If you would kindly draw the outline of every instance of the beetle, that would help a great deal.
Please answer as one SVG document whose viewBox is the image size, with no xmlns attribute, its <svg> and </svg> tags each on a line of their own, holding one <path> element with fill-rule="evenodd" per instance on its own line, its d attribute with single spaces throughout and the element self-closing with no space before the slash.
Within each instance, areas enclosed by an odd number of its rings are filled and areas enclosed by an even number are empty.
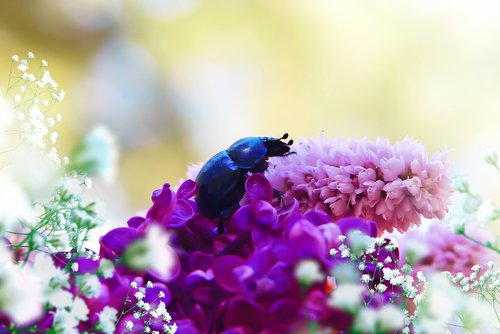
<svg viewBox="0 0 500 334">
<path fill-rule="evenodd" d="M 239 207 L 239 203 L 245 192 L 245 181 L 250 173 L 264 173 L 268 167 L 267 158 L 278 156 L 285 156 L 295 153 L 290 151 L 293 140 L 287 142 L 281 141 L 288 138 L 287 132 L 281 138 L 267 137 L 246 137 L 235 142 L 227 149 L 216 154 L 205 163 L 198 174 L 196 180 L 198 189 L 195 200 L 201 213 L 209 218 L 220 218 L 218 229 L 220 235 L 224 230 L 223 222 Z"/>
</svg>

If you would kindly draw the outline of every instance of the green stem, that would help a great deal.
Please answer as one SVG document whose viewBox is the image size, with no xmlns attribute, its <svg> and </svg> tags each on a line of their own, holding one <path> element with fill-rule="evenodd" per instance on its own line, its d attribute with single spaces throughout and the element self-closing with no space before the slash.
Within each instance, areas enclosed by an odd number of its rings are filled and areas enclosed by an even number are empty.
<svg viewBox="0 0 500 334">
<path fill-rule="evenodd" d="M 489 243 L 484 243 L 466 234 L 465 231 L 461 233 L 458 234 L 465 236 L 464 237 L 472 242 L 477 244 L 483 247 L 494 251 L 498 254 L 500 254 L 500 249 Z"/>
</svg>

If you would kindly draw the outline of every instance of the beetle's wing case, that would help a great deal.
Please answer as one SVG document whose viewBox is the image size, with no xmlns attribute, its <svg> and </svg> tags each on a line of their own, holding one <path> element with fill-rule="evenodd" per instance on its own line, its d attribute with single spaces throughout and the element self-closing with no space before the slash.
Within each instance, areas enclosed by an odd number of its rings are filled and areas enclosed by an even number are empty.
<svg viewBox="0 0 500 334">
<path fill-rule="evenodd" d="M 220 215 L 222 211 L 239 203 L 245 192 L 245 186 L 246 172 L 239 169 L 238 167 L 228 154 L 227 151 L 221 151 L 213 157 L 203 166 L 198 175 L 196 180 L 198 187 L 198 192 L 196 196 L 196 202 L 201 212 L 209 218 L 214 218 Z"/>
<path fill-rule="evenodd" d="M 267 153 L 267 149 L 264 144 L 263 137 L 247 137 L 237 141 L 228 148 L 228 153 L 231 158 L 237 165 L 240 169 L 250 170 L 254 168 L 262 162 L 265 158 Z"/>
</svg>

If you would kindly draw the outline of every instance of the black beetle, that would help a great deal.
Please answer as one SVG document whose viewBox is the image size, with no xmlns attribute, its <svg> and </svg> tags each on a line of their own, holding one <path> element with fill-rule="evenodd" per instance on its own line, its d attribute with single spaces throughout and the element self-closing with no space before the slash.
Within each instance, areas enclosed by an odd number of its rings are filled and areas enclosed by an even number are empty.
<svg viewBox="0 0 500 334">
<path fill-rule="evenodd" d="M 267 158 L 275 156 L 286 156 L 293 153 L 289 151 L 293 141 L 284 142 L 280 140 L 289 138 L 286 132 L 281 138 L 265 137 L 249 137 L 241 139 L 232 144 L 229 148 L 218 153 L 211 158 L 206 163 L 201 169 L 196 179 L 198 190 L 195 199 L 201 213 L 209 218 L 221 218 L 218 228 L 218 234 L 223 232 L 223 221 L 229 217 L 238 207 L 241 200 L 245 192 L 245 182 L 249 173 L 262 173 L 266 171 L 268 167 Z"/>
</svg>

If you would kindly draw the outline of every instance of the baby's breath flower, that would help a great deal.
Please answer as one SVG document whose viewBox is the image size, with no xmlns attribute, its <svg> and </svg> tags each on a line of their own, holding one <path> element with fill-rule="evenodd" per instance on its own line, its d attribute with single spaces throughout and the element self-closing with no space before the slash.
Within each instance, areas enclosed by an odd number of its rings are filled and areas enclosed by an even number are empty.
<svg viewBox="0 0 500 334">
<path fill-rule="evenodd" d="M 27 55 L 29 59 L 34 59 L 35 57 L 33 53 L 34 52 L 29 51 Z"/>
<path fill-rule="evenodd" d="M 74 262 L 73 264 L 72 262 L 71 269 L 73 272 L 77 272 L 79 268 L 79 264 L 76 262 Z"/>
<path fill-rule="evenodd" d="M 18 62 L 19 62 L 19 56 L 17 55 L 13 55 L 11 59 L 13 60 L 11 61 Z"/>
<path fill-rule="evenodd" d="M 361 281 L 366 284 L 368 284 L 369 281 L 370 283 L 370 276 L 367 274 L 363 274 L 361 277 Z"/>
<path fill-rule="evenodd" d="M 42 60 L 41 63 L 42 67 L 48 67 L 48 62 L 46 60 Z"/>
<path fill-rule="evenodd" d="M 130 331 L 133 329 L 134 325 L 132 321 L 129 320 L 125 322 L 125 328 Z"/>
<path fill-rule="evenodd" d="M 28 70 L 28 66 L 24 64 L 20 64 L 17 66 L 17 70 L 18 70 L 23 73 L 24 73 Z"/>
<path fill-rule="evenodd" d="M 376 290 L 381 294 L 385 292 L 387 288 L 388 287 L 384 284 L 381 283 L 376 286 Z"/>
<path fill-rule="evenodd" d="M 135 289 L 137 288 L 137 282 L 134 281 L 130 283 L 130 288 Z"/>
<path fill-rule="evenodd" d="M 138 300 L 142 300 L 145 296 L 145 294 L 140 291 L 137 291 L 134 295 Z"/>
</svg>

